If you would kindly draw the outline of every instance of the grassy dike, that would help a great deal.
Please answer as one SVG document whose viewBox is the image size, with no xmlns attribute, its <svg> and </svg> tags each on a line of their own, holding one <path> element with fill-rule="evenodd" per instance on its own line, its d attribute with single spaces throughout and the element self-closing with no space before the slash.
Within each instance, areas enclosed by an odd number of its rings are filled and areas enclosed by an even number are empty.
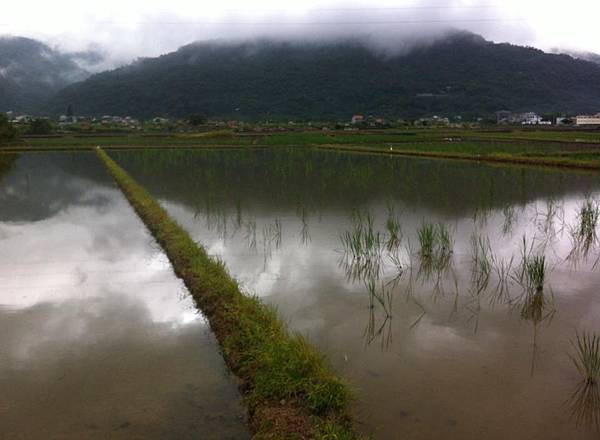
<svg viewBox="0 0 600 440">
<path fill-rule="evenodd" d="M 197 304 L 208 319 L 214 333 L 220 344 L 227 365 L 241 380 L 241 390 L 248 408 L 250 427 L 256 439 L 356 439 L 348 409 L 351 393 L 346 383 L 335 375 L 321 354 L 300 335 L 291 335 L 272 307 L 262 304 L 257 298 L 242 294 L 236 282 L 228 274 L 223 263 L 208 256 L 205 250 L 194 242 L 185 230 L 172 220 L 161 206 L 99 147 L 96 152 L 137 213 L 166 253 L 176 273 L 185 283 Z"/>
<path fill-rule="evenodd" d="M 331 145 L 320 145 L 313 148 L 346 152 L 392 155 L 398 156 L 419 157 L 437 159 L 447 159 L 523 165 L 539 166 L 594 170 L 600 170 L 600 157 L 597 159 L 574 159 L 559 152 L 553 154 L 543 155 L 539 154 L 530 156 L 504 153 L 497 153 L 479 154 L 456 152 L 435 151 L 400 149 L 396 147 L 392 149 L 387 148 Z"/>
</svg>

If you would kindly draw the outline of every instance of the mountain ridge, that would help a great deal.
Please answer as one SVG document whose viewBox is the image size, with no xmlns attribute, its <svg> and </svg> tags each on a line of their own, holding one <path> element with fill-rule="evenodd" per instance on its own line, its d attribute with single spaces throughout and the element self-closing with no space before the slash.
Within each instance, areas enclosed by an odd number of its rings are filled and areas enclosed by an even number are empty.
<svg viewBox="0 0 600 440">
<path fill-rule="evenodd" d="M 78 114 L 93 115 L 114 114 L 148 117 L 156 116 L 185 117 L 197 112 L 209 117 L 237 119 L 346 119 L 353 113 L 373 114 L 393 118 L 411 118 L 437 114 L 468 117 L 489 116 L 498 110 L 533 111 L 592 112 L 600 111 L 600 65 L 561 54 L 550 54 L 534 48 L 487 41 L 480 36 L 466 32 L 456 32 L 443 39 L 417 46 L 405 53 L 377 52 L 361 40 L 351 40 L 305 43 L 266 40 L 234 43 L 208 42 L 193 43 L 155 58 L 142 58 L 124 67 L 92 75 L 84 81 L 65 86 L 42 109 L 46 112 L 59 115 L 70 104 Z"/>
<path fill-rule="evenodd" d="M 86 79 L 89 75 L 88 71 L 80 66 L 76 61 L 77 58 L 87 56 L 83 53 L 75 54 L 63 53 L 37 40 L 22 37 L 8 36 L 0 36 L 0 111 L 6 111 L 31 112 L 40 107 L 40 103 L 44 102 L 66 85 Z"/>
</svg>

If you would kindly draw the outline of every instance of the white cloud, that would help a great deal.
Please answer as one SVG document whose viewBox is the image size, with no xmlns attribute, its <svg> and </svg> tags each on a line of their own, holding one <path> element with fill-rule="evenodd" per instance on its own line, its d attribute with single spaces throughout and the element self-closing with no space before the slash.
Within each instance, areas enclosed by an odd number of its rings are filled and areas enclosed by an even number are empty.
<svg viewBox="0 0 600 440">
<path fill-rule="evenodd" d="M 122 62 L 137 56 L 153 56 L 170 51 L 195 40 L 241 38 L 264 36 L 321 38 L 329 36 L 370 35 L 380 41 L 403 35 L 420 35 L 438 32 L 449 27 L 469 29 L 495 41 L 505 41 L 550 49 L 555 47 L 600 52 L 600 28 L 595 22 L 600 14 L 600 2 L 596 0 L 577 0 L 569 2 L 548 0 L 505 0 L 499 2 L 476 0 L 451 0 L 445 1 L 413 0 L 335 1 L 319 2 L 311 0 L 286 2 L 284 7 L 278 0 L 255 0 L 249 8 L 248 3 L 240 0 L 200 1 L 171 0 L 167 3 L 155 0 L 134 0 L 125 2 L 113 0 L 93 3 L 70 0 L 57 0 L 52 2 L 10 2 L 4 6 L 0 24 L 0 33 L 28 36 L 48 41 L 68 50 L 82 50 L 93 44 L 106 48 L 115 59 Z"/>
</svg>

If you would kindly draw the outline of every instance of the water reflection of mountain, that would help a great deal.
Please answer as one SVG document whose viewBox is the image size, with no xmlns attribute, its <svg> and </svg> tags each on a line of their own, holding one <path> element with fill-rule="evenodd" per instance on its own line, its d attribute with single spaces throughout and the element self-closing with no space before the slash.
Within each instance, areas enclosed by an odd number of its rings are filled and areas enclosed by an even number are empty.
<svg viewBox="0 0 600 440">
<path fill-rule="evenodd" d="M 156 196 L 180 202 L 193 207 L 207 206 L 229 209 L 258 206 L 263 210 L 304 207 L 316 210 L 323 207 L 353 208 L 377 199 L 397 199 L 408 206 L 430 209 L 445 215 L 457 216 L 484 208 L 500 208 L 508 204 L 524 204 L 538 198 L 562 196 L 569 193 L 593 190 L 599 186 L 596 175 L 535 168 L 501 167 L 465 162 L 418 159 L 282 148 L 266 150 L 191 151 L 181 150 L 111 153 L 116 159 Z"/>
<path fill-rule="evenodd" d="M 0 162 L 0 221 L 37 221 L 45 219 L 70 206 L 75 205 L 106 206 L 109 200 L 99 191 L 90 191 L 103 186 L 108 187 L 114 185 L 94 154 L 82 153 L 67 154 L 63 153 L 34 153 L 9 156 L 13 160 Z"/>
</svg>

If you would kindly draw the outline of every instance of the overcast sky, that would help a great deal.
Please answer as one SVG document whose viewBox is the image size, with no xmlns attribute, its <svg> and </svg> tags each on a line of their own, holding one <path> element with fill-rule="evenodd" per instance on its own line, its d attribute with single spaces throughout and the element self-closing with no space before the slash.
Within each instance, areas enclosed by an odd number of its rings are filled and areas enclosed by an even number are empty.
<svg viewBox="0 0 600 440">
<path fill-rule="evenodd" d="M 370 36 L 375 40 L 393 45 L 393 41 L 407 37 L 435 35 L 450 27 L 474 31 L 493 41 L 530 45 L 547 50 L 555 48 L 600 52 L 600 0 L 433 0 L 311 1 L 253 0 L 252 6 L 241 0 L 190 1 L 180 0 L 161 1 L 153 0 L 104 0 L 97 2 L 77 0 L 4 1 L 0 18 L 0 33 L 38 38 L 67 50 L 78 50 L 97 47 L 107 50 L 113 59 L 123 62 L 139 56 L 155 56 L 196 40 L 263 37 L 306 38 L 324 38 L 332 36 Z"/>
</svg>

